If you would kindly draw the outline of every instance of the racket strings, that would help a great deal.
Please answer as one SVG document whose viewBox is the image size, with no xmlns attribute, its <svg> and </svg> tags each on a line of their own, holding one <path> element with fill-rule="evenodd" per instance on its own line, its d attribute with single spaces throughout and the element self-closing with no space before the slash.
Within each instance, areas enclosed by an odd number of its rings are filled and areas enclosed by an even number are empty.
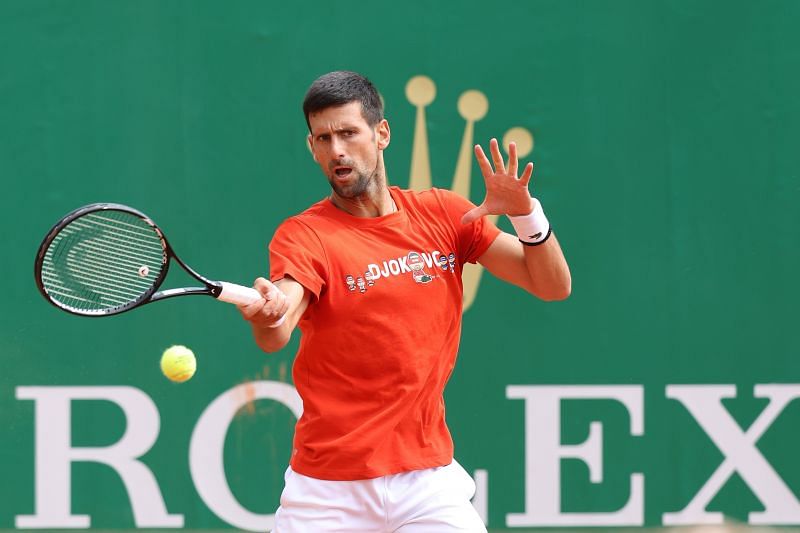
<svg viewBox="0 0 800 533">
<path fill-rule="evenodd" d="M 60 230 L 49 246 L 44 256 L 41 279 L 46 293 L 59 305 L 86 312 L 100 311 L 132 304 L 147 294 L 159 279 L 164 265 L 165 254 L 164 245 L 160 235 L 154 227 L 136 215 L 121 211 L 105 210 L 84 215 L 72 221 Z"/>
</svg>

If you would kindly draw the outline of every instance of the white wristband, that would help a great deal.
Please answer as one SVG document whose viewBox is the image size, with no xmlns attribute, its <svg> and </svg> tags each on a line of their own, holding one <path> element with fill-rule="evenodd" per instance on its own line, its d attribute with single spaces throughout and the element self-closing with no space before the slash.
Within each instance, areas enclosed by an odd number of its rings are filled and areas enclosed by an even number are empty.
<svg viewBox="0 0 800 533">
<path fill-rule="evenodd" d="M 268 326 L 270 328 L 275 328 L 279 327 L 285 322 L 286 318 L 286 314 L 285 314 L 274 323 Z"/>
<path fill-rule="evenodd" d="M 534 206 L 532 212 L 527 215 L 517 216 L 508 216 L 508 217 L 514 228 L 520 241 L 524 244 L 529 245 L 534 245 L 541 244 L 548 239 L 551 233 L 550 223 L 544 213 L 540 202 L 534 198 L 533 201 Z"/>
</svg>

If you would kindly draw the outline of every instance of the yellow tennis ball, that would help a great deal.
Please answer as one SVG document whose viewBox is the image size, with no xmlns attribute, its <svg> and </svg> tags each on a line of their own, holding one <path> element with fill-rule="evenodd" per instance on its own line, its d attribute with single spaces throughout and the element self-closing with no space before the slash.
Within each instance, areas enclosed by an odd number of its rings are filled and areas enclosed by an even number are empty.
<svg viewBox="0 0 800 533">
<path fill-rule="evenodd" d="M 184 382 L 190 379 L 194 374 L 196 370 L 196 361 L 194 353 L 188 347 L 181 345 L 175 345 L 170 347 L 163 352 L 160 364 L 163 374 L 169 379 L 174 382 Z"/>
</svg>

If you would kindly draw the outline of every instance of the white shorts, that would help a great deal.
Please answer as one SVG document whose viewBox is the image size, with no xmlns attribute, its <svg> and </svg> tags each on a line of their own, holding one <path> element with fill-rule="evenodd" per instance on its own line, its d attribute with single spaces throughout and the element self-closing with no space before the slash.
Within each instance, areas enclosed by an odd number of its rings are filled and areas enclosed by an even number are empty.
<svg viewBox="0 0 800 533">
<path fill-rule="evenodd" d="M 352 533 L 434 533 L 457 532 L 486 533 L 486 528 L 470 501 L 476 490 L 472 477 L 455 461 L 447 466 L 401 473 L 368 480 L 344 481 L 319 480 L 299 474 L 288 468 L 285 475 L 285 485 L 275 517 L 275 533 L 325 533 L 329 532 Z"/>
</svg>

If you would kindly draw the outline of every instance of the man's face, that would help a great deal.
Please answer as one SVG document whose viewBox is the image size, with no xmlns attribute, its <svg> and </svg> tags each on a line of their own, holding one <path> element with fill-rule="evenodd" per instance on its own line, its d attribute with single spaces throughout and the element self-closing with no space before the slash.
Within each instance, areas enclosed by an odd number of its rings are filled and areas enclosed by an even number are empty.
<svg viewBox="0 0 800 533">
<path fill-rule="evenodd" d="M 309 115 L 311 130 L 308 140 L 315 160 L 327 177 L 336 195 L 345 198 L 355 198 L 365 193 L 376 177 L 384 172 L 381 152 L 389 143 L 389 130 L 387 121 L 383 120 L 371 128 L 362 115 L 360 102 L 355 101 L 338 107 L 331 107 Z"/>
</svg>

